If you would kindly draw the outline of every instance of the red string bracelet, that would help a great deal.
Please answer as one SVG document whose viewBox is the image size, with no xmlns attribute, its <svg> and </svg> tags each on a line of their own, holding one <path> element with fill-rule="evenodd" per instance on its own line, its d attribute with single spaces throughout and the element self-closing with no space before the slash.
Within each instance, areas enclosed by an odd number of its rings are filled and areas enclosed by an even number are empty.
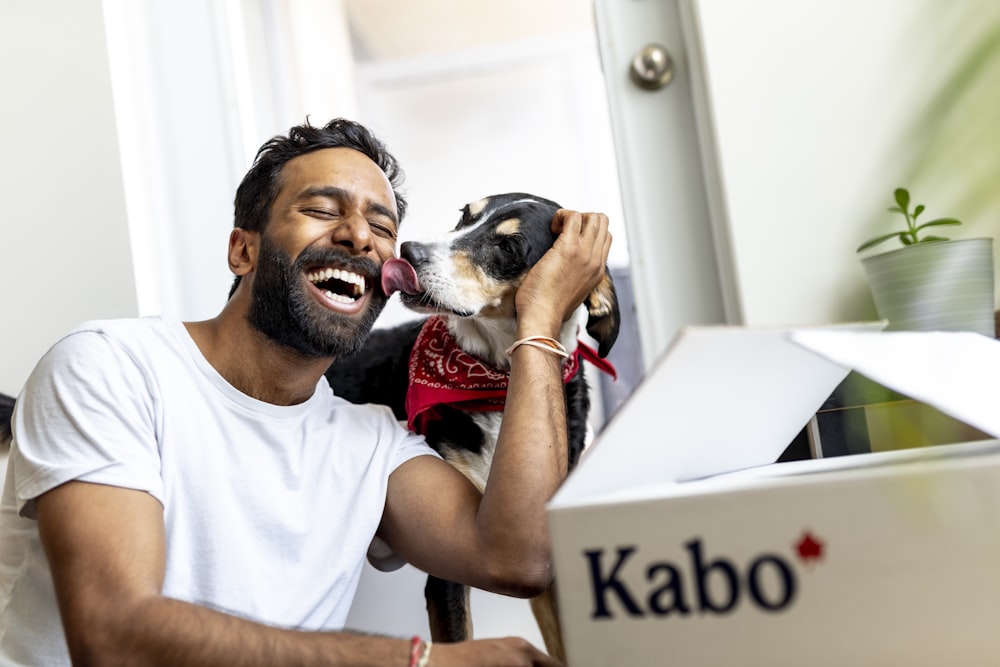
<svg viewBox="0 0 1000 667">
<path fill-rule="evenodd" d="M 418 667 L 423 651 L 423 642 L 419 636 L 415 635 L 411 639 L 411 647 L 408 667 Z"/>
</svg>

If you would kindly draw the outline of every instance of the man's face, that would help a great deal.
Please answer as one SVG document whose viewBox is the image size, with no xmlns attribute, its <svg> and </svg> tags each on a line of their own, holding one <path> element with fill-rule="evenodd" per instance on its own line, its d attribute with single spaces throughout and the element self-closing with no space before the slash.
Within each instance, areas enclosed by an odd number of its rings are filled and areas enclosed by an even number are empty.
<svg viewBox="0 0 1000 667">
<path fill-rule="evenodd" d="M 394 254 L 397 224 L 395 198 L 387 178 L 377 165 L 359 152 L 346 148 L 332 148 L 312 152 L 289 161 L 282 171 L 280 192 L 272 206 L 268 224 L 261 237 L 251 292 L 249 323 L 273 340 L 308 356 L 333 357 L 355 353 L 364 343 L 387 300 L 378 282 L 382 263 Z"/>
</svg>

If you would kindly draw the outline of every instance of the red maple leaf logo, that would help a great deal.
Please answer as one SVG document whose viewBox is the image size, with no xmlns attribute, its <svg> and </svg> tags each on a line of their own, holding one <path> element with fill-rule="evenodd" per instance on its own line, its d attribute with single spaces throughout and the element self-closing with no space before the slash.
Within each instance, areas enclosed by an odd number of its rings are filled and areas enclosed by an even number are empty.
<svg viewBox="0 0 1000 667">
<path fill-rule="evenodd" d="M 796 545 L 796 550 L 800 559 L 804 562 L 812 562 L 821 560 L 823 556 L 824 543 L 817 538 L 808 531 L 805 531 L 802 537 Z"/>
</svg>

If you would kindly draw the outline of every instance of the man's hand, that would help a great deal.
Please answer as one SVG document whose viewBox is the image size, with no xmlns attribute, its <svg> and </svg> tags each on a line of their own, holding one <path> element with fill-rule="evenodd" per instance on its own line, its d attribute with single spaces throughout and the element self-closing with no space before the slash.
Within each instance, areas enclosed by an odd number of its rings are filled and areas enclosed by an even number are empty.
<svg viewBox="0 0 1000 667">
<path fill-rule="evenodd" d="M 518 315 L 519 330 L 539 335 L 555 331 L 575 311 L 603 277 L 612 240 L 607 216 L 600 213 L 583 213 L 560 209 L 553 218 L 552 228 L 558 235 L 553 246 L 529 272 L 517 293 L 515 303 Z"/>
<path fill-rule="evenodd" d="M 537 649 L 524 639 L 513 638 L 477 640 L 452 644 L 433 644 L 430 664 L 434 667 L 561 667 L 561 663 Z"/>
</svg>

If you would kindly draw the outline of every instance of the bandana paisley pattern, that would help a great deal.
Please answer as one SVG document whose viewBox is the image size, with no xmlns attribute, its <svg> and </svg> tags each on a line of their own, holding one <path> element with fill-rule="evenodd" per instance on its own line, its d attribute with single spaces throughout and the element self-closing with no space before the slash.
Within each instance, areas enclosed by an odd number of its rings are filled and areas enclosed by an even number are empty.
<svg viewBox="0 0 1000 667">
<path fill-rule="evenodd" d="M 509 373 L 492 367 L 480 359 L 462 350 L 448 331 L 444 318 L 434 315 L 425 321 L 409 357 L 409 385 L 405 405 L 410 429 L 426 435 L 428 423 L 440 418 L 438 407 L 446 405 L 469 411 L 503 411 L 509 380 Z M 579 370 L 581 356 L 595 362 L 600 369 L 614 376 L 614 369 L 607 361 L 599 358 L 596 352 L 579 342 L 579 347 L 563 364 L 563 383 L 568 382 Z"/>
</svg>

